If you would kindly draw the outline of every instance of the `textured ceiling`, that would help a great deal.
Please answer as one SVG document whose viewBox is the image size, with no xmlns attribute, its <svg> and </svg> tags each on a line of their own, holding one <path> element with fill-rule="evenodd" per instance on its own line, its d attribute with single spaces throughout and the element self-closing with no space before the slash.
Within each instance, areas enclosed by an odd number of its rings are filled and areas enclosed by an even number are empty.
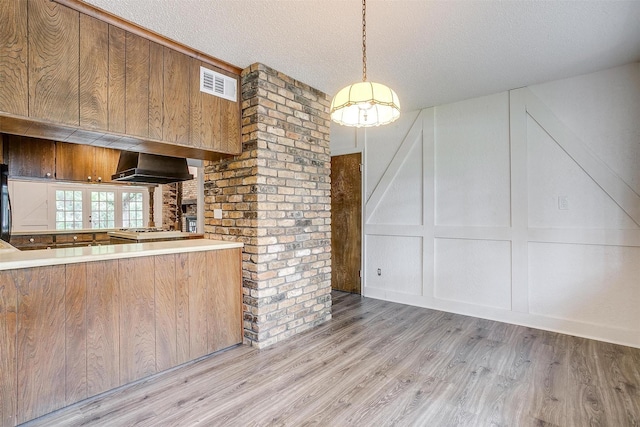
<svg viewBox="0 0 640 427">
<path fill-rule="evenodd" d="M 367 4 L 367 44 L 369 80 L 382 82 L 392 87 L 399 95 L 403 110 L 409 111 L 551 80 L 582 74 L 640 60 L 640 1 L 469 1 L 369 0 Z M 361 79 L 361 3 L 357 0 L 86 0 L 99 7 L 218 58 L 243 68 L 255 62 L 261 62 L 331 95 L 343 87 Z"/>
</svg>

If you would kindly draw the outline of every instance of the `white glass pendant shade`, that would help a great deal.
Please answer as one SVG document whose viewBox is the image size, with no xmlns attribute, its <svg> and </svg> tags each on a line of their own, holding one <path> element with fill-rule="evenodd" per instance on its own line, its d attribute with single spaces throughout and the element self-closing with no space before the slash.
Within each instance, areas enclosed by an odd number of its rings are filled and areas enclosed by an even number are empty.
<svg viewBox="0 0 640 427">
<path fill-rule="evenodd" d="M 346 87 L 339 91 L 334 97 L 331 104 L 330 111 L 331 119 L 340 124 L 348 126 L 361 127 L 367 127 L 383 125 L 395 121 L 400 115 L 400 104 L 396 93 L 388 87 L 382 84 L 364 81 Z"/>
</svg>

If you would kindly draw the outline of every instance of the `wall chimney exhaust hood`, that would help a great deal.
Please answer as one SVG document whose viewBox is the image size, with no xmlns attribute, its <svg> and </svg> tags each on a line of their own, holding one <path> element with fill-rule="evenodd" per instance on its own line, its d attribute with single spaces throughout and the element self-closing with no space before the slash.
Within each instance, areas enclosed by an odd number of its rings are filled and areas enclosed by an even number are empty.
<svg viewBox="0 0 640 427">
<path fill-rule="evenodd" d="M 186 158 L 180 158 L 135 152 L 121 151 L 116 173 L 112 177 L 112 181 L 123 182 L 158 184 L 165 184 L 194 179 L 189 172 Z"/>
</svg>

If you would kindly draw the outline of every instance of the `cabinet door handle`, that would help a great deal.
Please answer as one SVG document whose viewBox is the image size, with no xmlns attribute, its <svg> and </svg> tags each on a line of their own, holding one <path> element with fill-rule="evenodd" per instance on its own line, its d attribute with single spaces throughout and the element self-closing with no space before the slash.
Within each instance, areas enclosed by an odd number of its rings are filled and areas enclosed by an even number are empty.
<svg viewBox="0 0 640 427">
<path fill-rule="evenodd" d="M 30 238 L 29 241 L 30 243 L 34 243 L 35 241 L 35 239 L 34 238 Z"/>
<path fill-rule="evenodd" d="M 92 178 L 91 176 L 88 176 L 87 179 L 88 182 L 90 182 Z"/>
<path fill-rule="evenodd" d="M 53 175 L 52 174 L 48 172 L 44 175 L 48 178 L 49 178 Z"/>
<path fill-rule="evenodd" d="M 73 240 L 75 241 L 79 238 L 77 236 L 73 236 Z"/>
</svg>

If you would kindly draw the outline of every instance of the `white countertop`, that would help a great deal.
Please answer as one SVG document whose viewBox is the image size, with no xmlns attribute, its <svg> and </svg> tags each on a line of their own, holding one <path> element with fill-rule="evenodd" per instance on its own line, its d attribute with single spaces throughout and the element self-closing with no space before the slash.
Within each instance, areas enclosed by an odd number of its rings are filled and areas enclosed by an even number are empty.
<svg viewBox="0 0 640 427">
<path fill-rule="evenodd" d="M 0 240 L 0 256 L 2 256 L 2 254 L 14 252 L 19 252 L 19 250 L 14 247 L 7 242 Z M 2 259 L 1 257 L 0 260 Z"/>
<path fill-rule="evenodd" d="M 203 233 L 193 233 L 178 231 L 150 231 L 142 232 L 122 230 L 116 231 L 109 231 L 108 234 L 110 236 L 133 240 L 150 240 L 162 238 L 174 239 L 175 238 L 189 238 L 204 237 Z"/>
<path fill-rule="evenodd" d="M 206 239 L 181 240 L 143 243 L 137 243 L 114 245 L 89 246 L 41 250 L 0 252 L 0 270 L 6 270 L 96 261 L 159 255 L 237 248 L 243 247 L 243 243 Z"/>
<path fill-rule="evenodd" d="M 100 233 L 112 231 L 116 231 L 119 229 L 59 229 L 61 230 L 55 229 L 54 230 L 48 229 L 42 229 L 38 230 L 22 230 L 16 231 L 12 230 L 12 235 L 16 236 L 35 235 L 40 235 L 63 234 L 71 234 L 94 233 Z"/>
</svg>

